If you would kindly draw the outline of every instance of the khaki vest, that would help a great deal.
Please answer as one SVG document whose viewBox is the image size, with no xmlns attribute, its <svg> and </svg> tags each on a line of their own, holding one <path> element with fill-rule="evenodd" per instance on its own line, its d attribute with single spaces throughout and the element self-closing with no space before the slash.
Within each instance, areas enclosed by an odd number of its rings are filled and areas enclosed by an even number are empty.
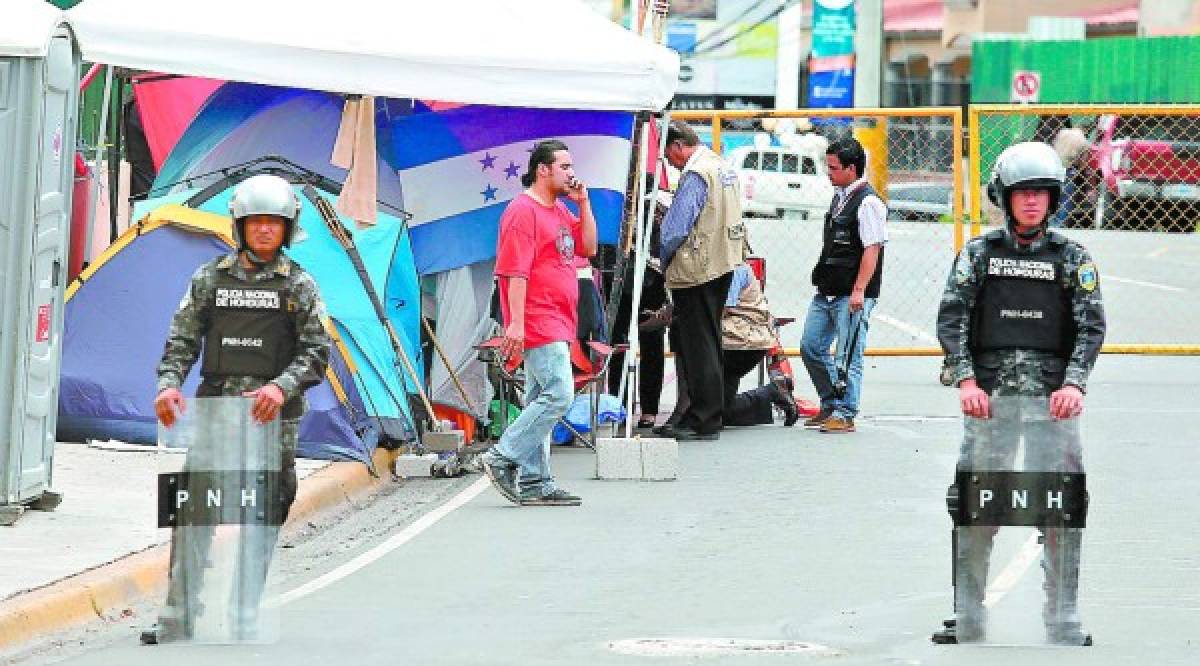
<svg viewBox="0 0 1200 666">
<path fill-rule="evenodd" d="M 732 350 L 763 350 L 772 348 L 777 342 L 771 326 L 771 317 L 757 279 L 752 277 L 747 287 L 741 291 L 736 306 L 725 308 L 722 320 L 722 348 Z"/>
<path fill-rule="evenodd" d="M 706 201 L 689 235 L 676 252 L 666 270 L 666 287 L 676 289 L 698 286 L 730 272 L 745 259 L 748 253 L 745 225 L 742 220 L 741 189 L 736 173 L 715 152 L 701 145 L 694 159 L 684 173 L 695 172 L 704 179 L 707 187 Z"/>
</svg>

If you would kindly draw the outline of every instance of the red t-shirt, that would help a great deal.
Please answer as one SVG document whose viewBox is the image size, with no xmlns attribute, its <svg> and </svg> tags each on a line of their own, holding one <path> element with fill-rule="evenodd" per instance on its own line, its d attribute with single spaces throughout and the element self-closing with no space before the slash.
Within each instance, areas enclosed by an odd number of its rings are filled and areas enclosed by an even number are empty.
<svg viewBox="0 0 1200 666">
<path fill-rule="evenodd" d="M 527 279 L 525 310 L 525 349 L 531 349 L 554 342 L 571 340 L 576 338 L 578 287 L 575 259 L 583 250 L 580 222 L 561 201 L 555 199 L 554 206 L 544 206 L 525 192 L 513 199 L 501 216 L 495 273 L 499 278 L 518 277 Z M 510 319 L 507 295 L 507 281 L 501 279 L 501 307 L 506 326 Z"/>
</svg>

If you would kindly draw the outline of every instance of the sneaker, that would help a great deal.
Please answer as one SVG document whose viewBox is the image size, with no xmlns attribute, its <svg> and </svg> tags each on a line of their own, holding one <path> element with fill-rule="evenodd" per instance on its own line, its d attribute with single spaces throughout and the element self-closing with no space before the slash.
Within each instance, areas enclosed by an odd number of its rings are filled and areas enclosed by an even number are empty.
<svg viewBox="0 0 1200 666">
<path fill-rule="evenodd" d="M 807 428 L 819 428 L 828 420 L 833 416 L 833 408 L 823 408 L 815 415 L 807 419 L 803 422 L 803 426 Z"/>
<path fill-rule="evenodd" d="M 539 487 L 521 491 L 519 502 L 521 506 L 577 506 L 581 504 L 581 498 L 559 488 L 544 493 Z"/>
<path fill-rule="evenodd" d="M 821 433 L 846 433 L 855 432 L 855 425 L 853 419 L 839 416 L 831 416 L 822 423 L 819 429 Z"/>
<path fill-rule="evenodd" d="M 793 426 L 799 418 L 799 413 L 794 400 L 788 391 L 787 393 L 778 383 L 770 382 L 769 389 L 771 402 L 782 410 L 784 415 L 784 426 L 789 427 Z"/>
<path fill-rule="evenodd" d="M 501 495 L 511 502 L 517 504 L 521 503 L 516 484 L 516 466 L 509 462 L 500 458 L 489 452 L 482 454 L 478 458 L 481 469 Z"/>
</svg>

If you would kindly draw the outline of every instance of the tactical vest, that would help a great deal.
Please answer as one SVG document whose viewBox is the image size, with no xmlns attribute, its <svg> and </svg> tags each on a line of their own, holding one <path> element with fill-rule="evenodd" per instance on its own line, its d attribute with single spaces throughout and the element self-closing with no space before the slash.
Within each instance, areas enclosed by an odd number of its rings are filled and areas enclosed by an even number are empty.
<svg viewBox="0 0 1200 666">
<path fill-rule="evenodd" d="M 667 287 L 673 289 L 693 287 L 709 282 L 731 271 L 744 260 L 748 253 L 746 229 L 742 219 L 740 183 L 735 172 L 715 153 L 706 147 L 697 147 L 700 152 L 684 173 L 694 172 L 704 179 L 707 187 L 707 194 L 704 205 L 688 236 L 677 250 L 665 272 Z"/>
<path fill-rule="evenodd" d="M 205 340 L 204 358 L 201 373 L 207 379 L 234 376 L 258 377 L 269 380 L 278 376 L 291 362 L 295 349 L 295 330 L 288 304 L 289 296 L 284 275 L 260 282 L 247 283 L 219 270 L 209 310 L 210 319 Z"/>
<path fill-rule="evenodd" d="M 983 266 L 984 275 L 977 298 L 971 340 L 972 351 L 977 352 L 1016 348 L 1040 350 L 1054 353 L 1064 359 L 1069 357 L 1075 337 L 1074 319 L 1071 315 L 1070 291 L 1064 286 L 1064 263 L 1062 252 L 1066 240 L 1054 234 L 1037 252 L 1019 252 L 1011 248 L 1003 232 L 988 233 Z"/>
<path fill-rule="evenodd" d="M 812 282 L 823 296 L 846 296 L 852 293 L 865 249 L 859 231 L 858 211 L 864 199 L 870 195 L 878 196 L 870 184 L 865 184 L 849 194 L 843 206 L 838 210 L 836 197 L 825 217 L 822 251 L 812 272 Z M 877 298 L 880 291 L 885 249 L 881 245 L 875 270 L 865 289 L 865 297 Z"/>
</svg>

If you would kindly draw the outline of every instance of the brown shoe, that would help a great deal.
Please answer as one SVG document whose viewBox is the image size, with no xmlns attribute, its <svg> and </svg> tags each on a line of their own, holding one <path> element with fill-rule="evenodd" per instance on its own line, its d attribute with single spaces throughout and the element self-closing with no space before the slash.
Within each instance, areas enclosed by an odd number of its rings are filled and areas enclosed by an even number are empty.
<svg viewBox="0 0 1200 666">
<path fill-rule="evenodd" d="M 821 409 L 819 413 L 807 419 L 803 422 L 803 426 L 807 428 L 819 428 L 828 420 L 833 416 L 833 408 L 828 408 L 826 409 Z"/>
<path fill-rule="evenodd" d="M 832 416 L 820 425 L 820 433 L 844 433 L 855 432 L 855 425 L 852 419 L 836 416 Z"/>
</svg>

